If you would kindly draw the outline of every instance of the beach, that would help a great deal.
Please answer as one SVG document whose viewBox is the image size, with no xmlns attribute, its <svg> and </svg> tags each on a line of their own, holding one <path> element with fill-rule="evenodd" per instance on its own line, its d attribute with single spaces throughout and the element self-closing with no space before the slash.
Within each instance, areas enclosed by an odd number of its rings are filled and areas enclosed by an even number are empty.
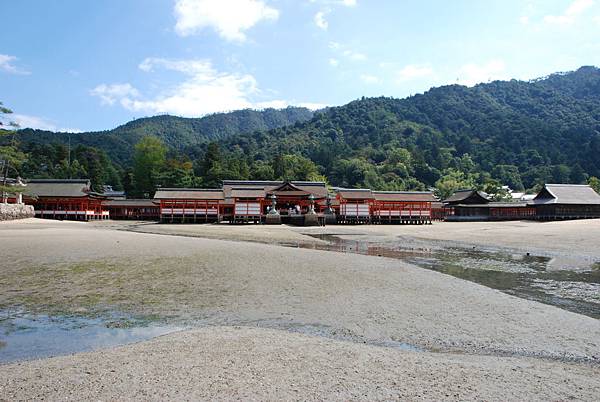
<svg viewBox="0 0 600 402">
<path fill-rule="evenodd" d="M 307 234 L 340 234 L 395 238 L 410 236 L 438 241 L 456 241 L 485 246 L 516 247 L 517 237 L 529 238 L 548 226 L 547 234 L 564 237 L 564 242 L 534 240 L 526 246 L 551 254 L 586 253 L 586 258 L 596 258 L 598 250 L 580 238 L 593 238 L 600 230 L 598 221 L 559 222 L 556 230 L 549 224 L 522 223 L 457 224 L 436 224 L 429 226 L 329 226 L 325 228 L 291 228 L 284 226 L 175 225 L 59 222 L 30 219 L 0 224 L 3 267 L 0 277 L 0 308 L 18 307 L 37 314 L 108 316 L 115 312 L 177 325 L 187 329 L 142 342 L 84 353 L 0 365 L 0 397 L 7 400 L 39 398 L 58 399 L 70 398 L 120 399 L 128 388 L 132 399 L 389 399 L 394 398 L 438 400 L 575 399 L 592 400 L 600 391 L 600 320 L 510 295 L 487 287 L 390 258 L 280 246 L 276 243 L 323 241 Z"/>
</svg>

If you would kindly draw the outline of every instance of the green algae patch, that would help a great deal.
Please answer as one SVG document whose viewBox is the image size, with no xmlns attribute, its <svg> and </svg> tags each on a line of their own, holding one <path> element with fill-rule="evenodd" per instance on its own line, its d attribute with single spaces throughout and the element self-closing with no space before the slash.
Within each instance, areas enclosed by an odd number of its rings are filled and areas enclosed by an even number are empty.
<svg viewBox="0 0 600 402">
<path fill-rule="evenodd" d="M 103 316 L 113 311 L 119 311 L 136 316 L 153 317 L 159 321 L 163 317 L 176 317 L 184 319 L 191 315 L 203 317 L 202 311 L 223 304 L 222 298 L 227 296 L 226 286 L 227 279 L 212 271 L 207 270 L 206 263 L 202 258 L 193 257 L 171 258 L 162 258 L 112 259 L 81 261 L 38 265 L 22 265 L 14 264 L 8 269 L 0 272 L 0 309 L 21 309 L 37 314 L 60 315 L 73 315 L 91 317 Z M 119 327 L 129 324 L 117 322 L 111 325 Z"/>
</svg>

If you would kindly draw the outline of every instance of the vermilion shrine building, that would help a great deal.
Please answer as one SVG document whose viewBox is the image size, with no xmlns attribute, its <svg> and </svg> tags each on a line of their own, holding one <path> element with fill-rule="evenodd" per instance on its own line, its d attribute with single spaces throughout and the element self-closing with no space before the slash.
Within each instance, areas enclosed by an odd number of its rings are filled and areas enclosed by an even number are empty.
<svg viewBox="0 0 600 402">
<path fill-rule="evenodd" d="M 471 190 L 459 191 L 442 203 L 431 192 L 411 191 L 374 191 L 370 189 L 353 189 L 335 188 L 330 191 L 324 182 L 290 181 L 254 181 L 224 180 L 221 188 L 214 189 L 158 188 L 153 199 L 128 199 L 109 196 L 91 191 L 89 180 L 67 180 L 37 179 L 27 181 L 24 202 L 34 206 L 36 217 L 55 219 L 84 220 L 112 219 L 155 220 L 168 223 L 228 222 L 233 223 L 286 223 L 298 225 L 312 225 L 330 223 L 427 224 L 435 220 L 509 220 L 532 219 L 542 220 L 600 218 L 600 196 L 587 185 L 548 184 L 530 202 L 491 202 L 484 193 Z"/>
<path fill-rule="evenodd" d="M 73 220 L 80 220 L 85 221 L 107 219 L 109 218 L 109 212 L 104 203 L 106 199 L 104 195 L 91 191 L 91 185 L 89 180 L 85 179 L 65 180 L 43 179 L 34 179 L 27 181 L 26 190 L 24 197 L 24 202 L 34 206 L 36 217 L 43 218 Z"/>
</svg>

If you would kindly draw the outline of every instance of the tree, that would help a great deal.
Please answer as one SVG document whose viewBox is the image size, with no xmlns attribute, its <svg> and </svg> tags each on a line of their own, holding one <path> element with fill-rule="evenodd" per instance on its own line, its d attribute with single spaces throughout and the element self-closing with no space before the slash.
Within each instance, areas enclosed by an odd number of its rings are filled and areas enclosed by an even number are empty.
<svg viewBox="0 0 600 402">
<path fill-rule="evenodd" d="M 491 200 L 495 202 L 504 201 L 511 201 L 512 199 L 507 189 L 503 187 L 501 183 L 495 180 L 488 180 L 484 185 L 484 192 L 486 192 Z"/>
<path fill-rule="evenodd" d="M 12 172 L 19 176 L 19 168 L 26 158 L 25 154 L 19 150 L 15 134 L 16 128 L 18 128 L 18 124 L 8 119 L 8 115 L 14 113 L 8 108 L 4 107 L 2 102 L 0 102 L 0 136 L 9 136 L 10 138 L 6 145 L 0 146 L 0 175 L 3 179 L 0 183 L 0 189 L 1 197 L 0 201 L 5 202 L 9 192 L 22 191 L 17 187 L 7 186 L 8 175 Z M 8 127 L 11 129 L 4 129 Z"/>
<path fill-rule="evenodd" d="M 144 136 L 135 146 L 134 152 L 133 173 L 133 186 L 135 195 L 143 197 L 152 197 L 156 189 L 161 173 L 165 166 L 167 149 L 163 142 L 158 138 L 154 136 Z"/>
<path fill-rule="evenodd" d="M 447 198 L 456 191 L 462 189 L 471 189 L 475 188 L 475 181 L 473 175 L 467 175 L 461 171 L 453 169 L 447 169 L 444 174 L 435 184 L 435 194 L 442 200 Z"/>
<path fill-rule="evenodd" d="M 594 176 L 592 176 L 588 178 L 588 185 L 593 188 L 596 192 L 600 194 L 600 179 Z"/>
</svg>

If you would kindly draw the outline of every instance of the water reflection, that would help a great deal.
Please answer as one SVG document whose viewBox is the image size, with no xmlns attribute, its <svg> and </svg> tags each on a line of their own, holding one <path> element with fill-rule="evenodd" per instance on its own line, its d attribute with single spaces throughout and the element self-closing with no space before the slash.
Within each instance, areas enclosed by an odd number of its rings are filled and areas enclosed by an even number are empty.
<svg viewBox="0 0 600 402">
<path fill-rule="evenodd" d="M 329 234 L 321 234 L 312 236 L 328 243 L 298 244 L 287 243 L 282 245 L 305 248 L 395 258 L 425 268 L 430 269 L 484 285 L 518 297 L 537 301 L 596 318 L 600 318 L 600 262 L 574 256 L 547 257 L 470 247 L 449 247 L 426 241 L 404 238 L 393 241 L 383 239 L 376 241 L 358 238 L 354 235 L 348 238 Z"/>
<path fill-rule="evenodd" d="M 34 315 L 0 310 L 0 363 L 22 360 L 26 360 L 93 350 L 145 340 L 182 329 L 177 327 L 145 323 L 121 319 L 117 320 L 95 319 L 79 317 L 54 317 L 43 315 Z"/>
</svg>

